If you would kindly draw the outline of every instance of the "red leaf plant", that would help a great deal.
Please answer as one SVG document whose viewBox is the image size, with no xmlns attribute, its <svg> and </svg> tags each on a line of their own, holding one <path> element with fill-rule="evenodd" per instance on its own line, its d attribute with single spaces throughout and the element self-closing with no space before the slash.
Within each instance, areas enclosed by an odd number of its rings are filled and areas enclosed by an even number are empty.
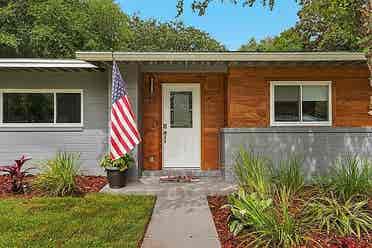
<svg viewBox="0 0 372 248">
<path fill-rule="evenodd" d="M 12 165 L 4 166 L 0 166 L 0 172 L 3 172 L 8 173 L 11 179 L 12 183 L 11 191 L 15 193 L 24 193 L 24 185 L 23 180 L 29 170 L 33 169 L 34 168 L 25 169 L 27 170 L 22 170 L 23 165 L 29 160 L 33 159 L 30 156 L 22 155 L 20 159 L 14 161 L 16 162 Z"/>
</svg>

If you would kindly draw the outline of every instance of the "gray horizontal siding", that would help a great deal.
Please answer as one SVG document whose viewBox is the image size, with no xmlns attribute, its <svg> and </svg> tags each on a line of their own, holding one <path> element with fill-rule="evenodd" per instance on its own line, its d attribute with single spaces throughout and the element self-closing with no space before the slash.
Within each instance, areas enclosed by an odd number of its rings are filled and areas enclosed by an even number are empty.
<svg viewBox="0 0 372 248">
<path fill-rule="evenodd" d="M 234 181 L 234 174 L 233 169 L 238 152 L 241 148 L 250 149 L 271 159 L 274 163 L 278 163 L 281 159 L 286 159 L 290 156 L 297 155 L 304 159 L 304 171 L 307 177 L 315 174 L 325 172 L 336 159 L 349 153 L 372 159 L 372 128 L 333 128 L 329 127 L 301 128 L 282 127 L 284 128 L 226 128 L 221 130 L 221 161 L 223 165 L 226 179 L 229 181 Z"/>
<path fill-rule="evenodd" d="M 120 71 L 126 83 L 129 97 L 132 107 L 137 119 L 137 123 L 141 122 L 140 121 L 139 106 L 139 89 L 140 77 L 139 66 L 135 64 L 119 64 Z M 139 151 L 138 146 L 131 152 L 135 159 L 135 163 L 133 167 L 129 171 L 129 177 L 134 180 L 140 176 L 139 161 Z M 140 129 L 140 125 L 139 126 Z"/>
<path fill-rule="evenodd" d="M 30 164 L 37 167 L 40 161 L 53 157 L 57 151 L 62 151 L 77 152 L 81 154 L 81 169 L 82 173 L 95 175 L 103 173 L 103 170 L 98 166 L 98 162 L 107 150 L 108 110 L 108 77 L 106 72 L 0 72 L 0 88 L 4 89 L 83 89 L 84 93 L 84 126 L 82 129 L 50 128 L 30 128 L 26 129 L 18 128 L 0 128 L 0 164 L 7 163 L 25 153 L 32 155 L 33 159 Z"/>
</svg>

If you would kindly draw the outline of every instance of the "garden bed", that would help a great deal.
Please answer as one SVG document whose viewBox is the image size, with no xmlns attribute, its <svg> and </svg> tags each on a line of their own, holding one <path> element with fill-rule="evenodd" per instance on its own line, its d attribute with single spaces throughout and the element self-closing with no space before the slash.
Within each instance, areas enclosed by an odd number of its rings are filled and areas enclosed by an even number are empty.
<svg viewBox="0 0 372 248">
<path fill-rule="evenodd" d="M 107 183 L 107 178 L 102 176 L 77 176 L 76 181 L 79 192 L 83 194 L 95 192 L 99 192 Z M 37 196 L 41 196 L 40 192 L 38 192 L 31 190 L 31 192 L 24 194 L 14 194 L 10 191 L 11 185 L 10 176 L 0 175 L 0 198 L 16 197 L 19 198 L 31 198 Z M 31 183 L 35 176 L 27 176 L 24 182 Z"/>
<path fill-rule="evenodd" d="M 236 237 L 229 231 L 228 224 L 228 219 L 231 213 L 228 208 L 223 208 L 221 207 L 227 204 L 227 196 L 209 196 L 208 199 L 209 206 L 212 214 L 217 231 L 221 244 L 221 248 L 233 248 L 238 247 L 241 242 L 238 237 Z M 313 239 L 321 244 L 317 247 L 337 248 L 367 248 L 371 247 L 372 241 L 372 232 L 368 235 L 364 235 L 360 241 L 355 237 L 337 237 L 332 235 L 328 235 L 323 233 L 313 234 Z M 369 209 L 372 209 L 372 199 L 370 199 Z M 313 244 L 308 247 L 316 247 L 314 244 Z"/>
</svg>

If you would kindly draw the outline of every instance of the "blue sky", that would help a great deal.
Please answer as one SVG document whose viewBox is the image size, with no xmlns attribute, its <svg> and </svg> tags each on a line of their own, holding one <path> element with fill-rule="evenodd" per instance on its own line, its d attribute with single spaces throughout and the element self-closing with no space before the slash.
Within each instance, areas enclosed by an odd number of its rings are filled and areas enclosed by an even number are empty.
<svg viewBox="0 0 372 248">
<path fill-rule="evenodd" d="M 189 6 L 192 0 L 185 0 L 186 6 L 186 10 L 184 14 L 180 19 L 184 21 L 187 25 L 191 25 L 209 33 L 215 38 L 227 46 L 228 49 L 235 50 L 245 43 L 252 37 L 259 39 L 278 34 L 287 28 L 292 26 L 296 23 L 298 7 L 294 0 L 277 0 L 277 4 L 273 12 L 268 9 L 261 6 L 261 0 L 257 0 L 256 6 L 252 8 L 244 8 L 240 6 L 235 6 L 227 1 L 223 4 L 218 4 L 219 0 L 210 6 L 205 16 L 200 17 L 195 13 L 192 12 Z M 162 21 L 168 21 L 174 19 L 176 15 L 176 0 L 117 0 L 120 4 L 123 10 L 128 14 L 137 14 L 144 18 L 155 18 Z"/>
</svg>

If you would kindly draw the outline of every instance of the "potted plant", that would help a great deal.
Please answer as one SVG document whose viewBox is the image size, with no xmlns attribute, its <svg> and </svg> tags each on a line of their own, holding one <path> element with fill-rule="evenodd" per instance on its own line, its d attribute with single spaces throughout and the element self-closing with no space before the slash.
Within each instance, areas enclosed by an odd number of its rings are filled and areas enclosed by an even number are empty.
<svg viewBox="0 0 372 248">
<path fill-rule="evenodd" d="M 134 160 L 132 156 L 128 154 L 127 154 L 122 157 L 116 160 L 112 160 L 110 156 L 111 155 L 105 155 L 101 161 L 100 163 L 101 167 L 105 168 L 106 172 L 107 172 L 107 176 L 109 183 L 109 187 L 112 188 L 121 188 L 125 186 L 126 186 L 127 178 L 127 172 L 134 162 Z"/>
</svg>

